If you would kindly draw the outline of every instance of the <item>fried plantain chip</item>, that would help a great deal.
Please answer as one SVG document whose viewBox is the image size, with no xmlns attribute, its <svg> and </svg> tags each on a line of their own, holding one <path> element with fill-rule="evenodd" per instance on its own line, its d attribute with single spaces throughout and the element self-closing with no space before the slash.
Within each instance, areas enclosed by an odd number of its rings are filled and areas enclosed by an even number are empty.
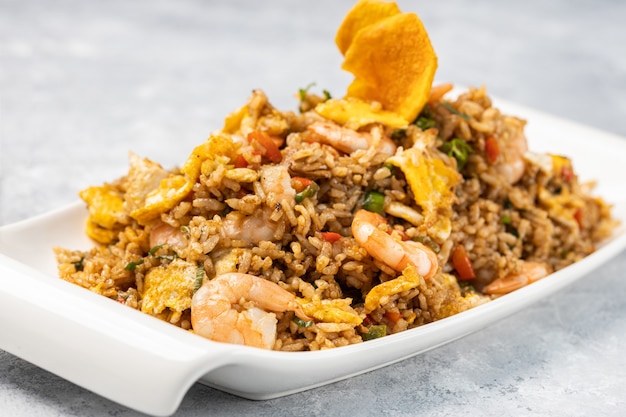
<svg viewBox="0 0 626 417">
<path fill-rule="evenodd" d="M 388 17 L 402 13 L 396 3 L 377 0 L 360 0 L 355 5 L 347 14 L 341 24 L 338 30 L 335 38 L 335 42 L 342 54 L 345 54 L 357 33 L 362 29 L 370 25 L 378 22 Z"/>
<path fill-rule="evenodd" d="M 354 36 L 346 51 L 342 68 L 355 76 L 354 81 L 348 86 L 347 96 L 381 103 L 384 109 L 398 114 L 408 121 L 413 121 L 427 102 L 437 66 L 437 58 L 427 33 L 419 17 L 413 13 L 400 13 L 381 19 L 374 23 L 367 25 L 368 18 L 363 20 L 363 24 Z M 339 33 L 341 40 L 349 38 L 349 29 L 340 29 Z M 348 26 L 354 28 L 360 27 L 355 21 Z"/>
</svg>

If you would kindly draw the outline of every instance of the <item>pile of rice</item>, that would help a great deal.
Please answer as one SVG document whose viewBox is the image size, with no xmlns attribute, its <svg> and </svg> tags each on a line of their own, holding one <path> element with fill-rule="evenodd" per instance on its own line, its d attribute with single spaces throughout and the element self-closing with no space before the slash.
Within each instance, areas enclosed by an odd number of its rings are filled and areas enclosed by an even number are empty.
<svg viewBox="0 0 626 417">
<path fill-rule="evenodd" d="M 470 89 L 453 100 L 442 99 L 429 103 L 414 123 L 401 130 L 374 123 L 361 127 L 358 132 L 382 132 L 397 143 L 399 151 L 409 148 L 429 135 L 434 139 L 427 154 L 460 174 L 451 207 L 437 207 L 438 224 L 426 223 L 423 206 L 417 204 L 403 167 L 388 163 L 389 155 L 378 153 L 374 147 L 347 153 L 319 141 L 306 126 L 324 120 L 313 108 L 327 98 L 303 92 L 298 112 L 276 110 L 262 91 L 255 91 L 245 106 L 247 116 L 235 133 L 219 133 L 234 138 L 246 131 L 262 131 L 280 140 L 281 164 L 286 165 L 292 178 L 312 179 L 320 189 L 296 204 L 280 204 L 269 199 L 258 181 L 263 166 L 274 164 L 254 152 L 245 154 L 246 168 L 236 168 L 234 160 L 215 156 L 211 170 L 201 173 L 187 194 L 171 208 L 165 205 L 152 219 L 140 221 L 130 215 L 138 190 L 154 188 L 158 182 L 150 175 L 161 170 L 171 176 L 181 173 L 178 169 L 164 170 L 158 164 L 132 156 L 130 174 L 100 188 L 113 197 L 109 206 L 88 197 L 88 190 L 81 194 L 90 207 L 90 235 L 103 242 L 87 252 L 56 248 L 60 278 L 191 331 L 190 300 L 199 285 L 225 272 L 235 271 L 265 278 L 306 300 L 343 300 L 335 303 L 361 320 L 357 322 L 317 319 L 309 323 L 295 318 L 293 312 L 279 312 L 275 350 L 302 351 L 338 347 L 420 326 L 472 308 L 497 296 L 483 293 L 484 287 L 496 279 L 519 273 L 525 262 L 543 263 L 549 271 L 556 271 L 592 253 L 597 243 L 609 236 L 615 224 L 607 204 L 591 194 L 592 184 L 580 184 L 568 158 L 524 152 L 516 161 L 507 161 L 517 140 L 523 139 L 524 120 L 501 114 L 482 88 Z M 370 290 L 403 275 L 369 255 L 352 237 L 351 226 L 354 213 L 362 207 L 367 194 L 374 190 L 384 195 L 383 215 L 388 223 L 387 230 L 393 238 L 420 241 L 434 250 L 441 266 L 431 279 L 418 278 L 409 290 L 384 292 L 373 309 L 363 306 Z M 274 234 L 256 243 L 245 237 L 256 230 L 226 235 L 220 232 L 227 216 L 255 216 L 271 205 Z M 151 232 L 164 224 L 181 232 L 182 244 L 150 244 Z M 462 280 L 451 258 L 458 245 L 464 248 L 476 277 Z M 506 169 L 523 160 L 522 176 L 512 182 Z M 494 145 L 500 150 L 496 157 L 490 152 Z M 328 232 L 339 238 L 328 240 Z M 180 275 L 198 278 L 181 280 Z"/>
</svg>

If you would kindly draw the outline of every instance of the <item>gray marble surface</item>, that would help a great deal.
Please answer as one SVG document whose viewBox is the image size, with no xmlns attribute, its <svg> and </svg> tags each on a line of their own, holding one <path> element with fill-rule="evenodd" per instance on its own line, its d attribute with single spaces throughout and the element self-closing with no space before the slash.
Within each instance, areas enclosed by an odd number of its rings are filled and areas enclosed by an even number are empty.
<svg viewBox="0 0 626 417">
<path fill-rule="evenodd" d="M 225 114 L 242 104 L 253 88 L 263 88 L 278 108 L 296 108 L 296 90 L 312 82 L 340 96 L 351 78 L 339 69 L 341 58 L 333 43 L 335 29 L 353 2 L 332 0 L 303 1 L 271 0 L 262 2 L 244 1 L 156 0 L 152 1 L 0 0 L 0 225 L 12 223 L 75 201 L 78 189 L 118 177 L 126 171 L 129 149 L 171 167 L 181 163 L 193 147 L 220 125 Z M 191 388 L 175 416 L 372 416 L 467 415 L 594 416 L 626 414 L 626 253 L 563 291 L 491 327 L 427 353 L 363 375 L 295 395 L 262 402 L 244 400 L 198 384 Z M 438 80 L 476 86 L 485 84 L 492 95 L 626 136 L 626 2 L 618 0 L 447 1 L 443 2 L 399 2 L 402 8 L 420 13 L 439 56 Z M 139 414 L 98 396 L 0 350 L 0 416 L 134 416 Z"/>
</svg>

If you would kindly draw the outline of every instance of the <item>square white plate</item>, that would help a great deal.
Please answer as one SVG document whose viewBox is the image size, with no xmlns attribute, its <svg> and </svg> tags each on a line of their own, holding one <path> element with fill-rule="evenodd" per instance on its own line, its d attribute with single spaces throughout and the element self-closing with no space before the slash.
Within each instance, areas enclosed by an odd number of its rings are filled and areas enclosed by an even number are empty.
<svg viewBox="0 0 626 417">
<path fill-rule="evenodd" d="M 92 244 L 84 235 L 85 208 L 81 202 L 48 214 L 0 228 L 0 348 L 123 405 L 152 415 L 168 415 L 174 413 L 189 387 L 197 381 L 249 399 L 268 399 L 308 389 L 378 368 L 424 352 L 478 330 L 511 314 L 579 279 L 623 250 L 626 245 L 626 231 L 623 225 L 593 254 L 576 264 L 555 273 L 545 279 L 469 311 L 412 330 L 359 344 L 320 352 L 276 352 L 214 342 L 201 338 L 59 279 L 52 246 L 87 250 Z M 614 205 L 613 215 L 626 223 L 626 139 L 496 99 L 496 105 L 505 113 L 528 119 L 526 134 L 532 151 L 558 153 L 572 158 L 575 170 L 583 180 L 598 180 L 595 193 Z"/>
</svg>

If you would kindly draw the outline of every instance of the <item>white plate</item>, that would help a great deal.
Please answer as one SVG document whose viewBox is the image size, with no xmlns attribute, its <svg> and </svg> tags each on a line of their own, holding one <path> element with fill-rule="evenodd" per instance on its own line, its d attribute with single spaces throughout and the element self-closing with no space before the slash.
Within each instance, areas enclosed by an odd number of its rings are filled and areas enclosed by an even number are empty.
<svg viewBox="0 0 626 417">
<path fill-rule="evenodd" d="M 86 213 L 81 202 L 48 214 L 0 228 L 0 348 L 123 405 L 154 415 L 168 415 L 174 413 L 188 388 L 197 381 L 249 399 L 268 399 L 308 389 L 342 379 L 393 363 L 449 342 L 489 325 L 570 284 L 619 253 L 626 245 L 626 231 L 623 225 L 596 253 L 579 262 L 527 287 L 471 310 L 443 320 L 401 333 L 355 345 L 319 352 L 285 353 L 217 343 L 196 336 L 57 278 L 52 246 L 86 249 L 92 245 L 82 232 Z M 576 171 L 583 180 L 598 179 L 596 193 L 614 205 L 614 216 L 626 223 L 626 139 L 498 100 L 497 105 L 508 114 L 524 117 L 529 121 L 527 131 L 531 150 L 558 153 L 571 157 Z"/>
</svg>

